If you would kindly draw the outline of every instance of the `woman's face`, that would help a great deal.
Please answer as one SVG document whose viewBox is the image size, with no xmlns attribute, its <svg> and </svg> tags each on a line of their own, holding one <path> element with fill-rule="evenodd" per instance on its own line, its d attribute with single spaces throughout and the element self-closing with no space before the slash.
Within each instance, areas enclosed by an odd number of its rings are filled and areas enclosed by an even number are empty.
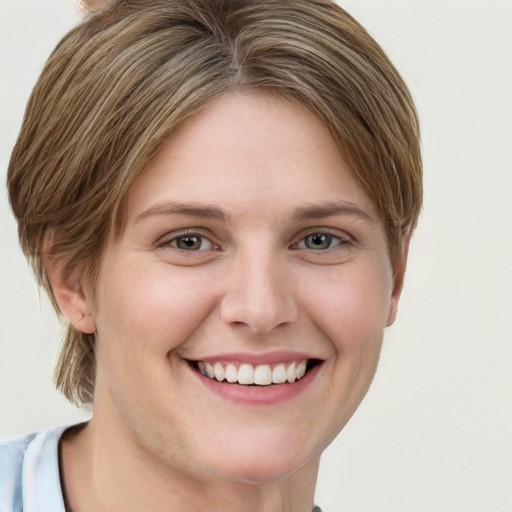
<svg viewBox="0 0 512 512">
<path fill-rule="evenodd" d="M 109 243 L 103 257 L 96 289 L 95 320 L 98 333 L 95 417 L 125 435 L 152 459 L 178 470 L 248 482 L 277 481 L 317 458 L 344 426 L 366 393 L 376 369 L 385 326 L 394 319 L 393 275 L 384 231 L 370 202 L 350 174 L 328 132 L 314 117 L 283 101 L 254 95 L 233 94 L 222 97 L 165 145 L 131 189 L 126 229 L 120 239 Z"/>
</svg>

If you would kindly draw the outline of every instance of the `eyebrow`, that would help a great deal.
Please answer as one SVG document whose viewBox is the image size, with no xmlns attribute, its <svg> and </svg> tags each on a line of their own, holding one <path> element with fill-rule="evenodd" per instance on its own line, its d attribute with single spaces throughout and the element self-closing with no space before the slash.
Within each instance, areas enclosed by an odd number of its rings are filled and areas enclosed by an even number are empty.
<svg viewBox="0 0 512 512">
<path fill-rule="evenodd" d="M 349 216 L 358 218 L 364 221 L 375 222 L 374 218 L 368 213 L 353 203 L 344 201 L 326 201 L 326 202 L 306 204 L 295 209 L 292 212 L 291 218 L 295 221 L 320 219 L 332 216 Z"/>
<path fill-rule="evenodd" d="M 177 202 L 169 202 L 155 205 L 137 216 L 134 222 L 138 222 L 146 218 L 156 215 L 164 215 L 179 214 L 211 219 L 219 220 L 224 222 L 228 220 L 228 216 L 226 212 L 218 207 L 201 203 L 185 203 L 175 201 Z"/>
<path fill-rule="evenodd" d="M 364 221 L 374 222 L 373 217 L 362 209 L 353 203 L 345 201 L 323 201 L 320 203 L 307 203 L 292 210 L 290 217 L 292 221 L 312 220 L 335 216 L 349 216 L 358 218 Z M 157 215 L 168 215 L 177 214 L 193 216 L 202 218 L 218 220 L 224 222 L 228 221 L 230 217 L 224 210 L 219 207 L 202 203 L 173 201 L 159 204 L 153 206 L 136 217 L 135 222 L 139 222 L 149 217 Z"/>
</svg>

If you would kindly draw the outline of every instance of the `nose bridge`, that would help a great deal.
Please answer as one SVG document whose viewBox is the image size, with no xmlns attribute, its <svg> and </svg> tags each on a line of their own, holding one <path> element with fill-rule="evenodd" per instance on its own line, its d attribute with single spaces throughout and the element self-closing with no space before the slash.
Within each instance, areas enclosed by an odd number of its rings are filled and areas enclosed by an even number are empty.
<svg viewBox="0 0 512 512">
<path fill-rule="evenodd" d="M 293 292 L 293 285 L 292 278 L 287 268 L 286 261 L 278 252 L 269 247 L 264 248 L 260 245 L 258 249 L 252 249 L 240 250 L 235 258 L 221 304 L 221 317 L 224 322 L 234 325 L 245 324 L 254 334 L 262 334 L 269 333 L 278 326 L 293 322 L 298 316 L 297 305 Z"/>
</svg>

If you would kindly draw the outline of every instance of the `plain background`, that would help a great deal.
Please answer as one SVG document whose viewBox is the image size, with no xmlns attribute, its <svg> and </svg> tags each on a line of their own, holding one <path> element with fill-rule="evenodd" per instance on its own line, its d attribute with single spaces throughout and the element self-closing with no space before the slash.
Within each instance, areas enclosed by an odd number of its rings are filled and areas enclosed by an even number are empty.
<svg viewBox="0 0 512 512">
<path fill-rule="evenodd" d="M 512 512 L 512 9 L 511 0 L 339 0 L 342 5 L 370 30 L 400 70 L 415 96 L 422 123 L 425 170 L 425 206 L 411 248 L 409 267 L 399 318 L 387 332 L 378 374 L 363 405 L 323 458 L 316 501 L 328 512 L 459 512 Z M 0 438 L 81 419 L 88 414 L 71 407 L 52 387 L 51 378 L 60 338 L 60 328 L 45 297 L 39 294 L 19 248 L 15 229 L 3 184 L 0 194 Z M 7 162 L 20 125 L 26 100 L 47 56 L 64 33 L 80 19 L 74 0 L 0 0 L 0 173 L 4 184 Z"/>
</svg>

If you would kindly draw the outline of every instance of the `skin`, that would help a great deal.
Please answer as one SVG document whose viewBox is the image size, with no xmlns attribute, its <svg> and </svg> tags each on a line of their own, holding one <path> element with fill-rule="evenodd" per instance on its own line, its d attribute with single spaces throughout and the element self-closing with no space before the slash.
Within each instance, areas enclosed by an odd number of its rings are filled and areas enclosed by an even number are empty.
<svg viewBox="0 0 512 512">
<path fill-rule="evenodd" d="M 327 130 L 313 116 L 282 100 L 238 93 L 221 97 L 166 144 L 131 188 L 126 228 L 121 238 L 107 243 L 94 292 L 70 270 L 50 266 L 50 278 L 61 309 L 79 330 L 97 333 L 97 373 L 93 418 L 87 426 L 63 442 L 63 469 L 68 498 L 74 512 L 100 511 L 271 511 L 307 512 L 311 511 L 320 456 L 350 418 L 367 391 L 376 369 L 385 327 L 394 322 L 406 260 L 391 266 L 385 233 L 371 203 L 351 175 Z M 278 354 L 305 354 L 322 362 L 301 392 L 277 403 L 263 404 L 236 402 L 214 393 L 188 362 L 240 354 L 246 357 L 266 357 Z M 193 237 L 195 250 L 184 250 L 184 236 Z"/>
</svg>

